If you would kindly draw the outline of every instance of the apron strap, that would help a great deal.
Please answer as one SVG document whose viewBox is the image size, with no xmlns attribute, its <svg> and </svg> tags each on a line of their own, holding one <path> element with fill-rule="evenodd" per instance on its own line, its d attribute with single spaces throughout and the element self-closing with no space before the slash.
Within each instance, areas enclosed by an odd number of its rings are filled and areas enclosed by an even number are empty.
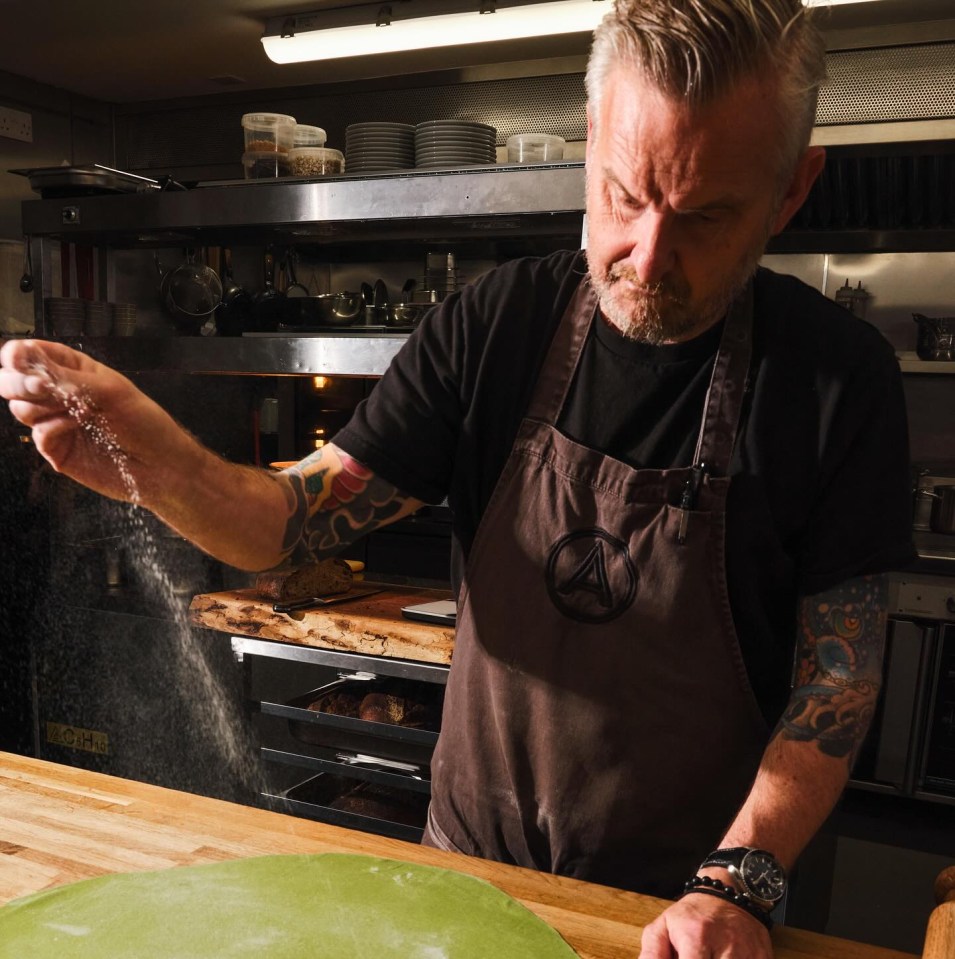
<svg viewBox="0 0 955 959">
<path fill-rule="evenodd" d="M 578 364 L 583 352 L 590 326 L 597 309 L 597 297 L 588 272 L 583 277 L 566 309 L 554 335 L 543 364 L 526 414 L 528 419 L 555 425 L 574 379 Z"/>
<path fill-rule="evenodd" d="M 727 475 L 740 423 L 751 359 L 754 298 L 752 279 L 733 303 L 727 316 L 704 407 L 704 412 L 694 457 L 694 464 L 706 464 L 711 475 L 720 476 Z"/>
<path fill-rule="evenodd" d="M 727 316 L 705 401 L 702 420 L 694 456 L 694 464 L 705 463 L 710 475 L 723 476 L 728 472 L 741 417 L 752 351 L 753 285 L 751 280 L 732 305 Z M 527 419 L 550 424 L 556 423 L 574 379 L 591 324 L 598 308 L 598 298 L 588 273 L 582 278 L 558 326 L 547 352 L 527 413 Z"/>
</svg>

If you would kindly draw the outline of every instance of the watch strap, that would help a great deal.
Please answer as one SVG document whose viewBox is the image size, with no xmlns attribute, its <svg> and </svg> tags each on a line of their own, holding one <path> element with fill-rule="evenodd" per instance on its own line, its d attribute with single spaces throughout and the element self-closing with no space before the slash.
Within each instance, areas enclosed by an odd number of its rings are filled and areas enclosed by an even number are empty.
<svg viewBox="0 0 955 959">
<path fill-rule="evenodd" d="M 755 847 L 727 847 L 715 850 L 707 855 L 700 866 L 719 866 L 738 865 L 746 854 L 753 851 L 766 852 Z"/>
<path fill-rule="evenodd" d="M 773 926 L 773 921 L 768 911 L 758 905 L 747 896 L 734 888 L 723 883 L 719 880 L 708 877 L 694 876 L 684 884 L 684 890 L 681 898 L 687 895 L 696 894 L 704 894 L 719 898 L 734 905 L 743 910 L 756 919 L 769 931 Z"/>
</svg>

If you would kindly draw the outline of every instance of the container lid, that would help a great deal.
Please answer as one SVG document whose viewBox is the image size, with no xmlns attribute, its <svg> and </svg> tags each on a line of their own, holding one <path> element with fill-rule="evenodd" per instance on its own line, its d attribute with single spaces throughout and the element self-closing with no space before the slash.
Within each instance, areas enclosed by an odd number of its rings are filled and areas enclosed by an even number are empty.
<svg viewBox="0 0 955 959">
<path fill-rule="evenodd" d="M 335 159 L 340 160 L 344 159 L 342 152 L 335 149 L 316 146 L 315 147 L 297 146 L 291 149 L 288 153 L 289 160 L 292 160 L 298 157 L 309 157 L 327 160 Z"/>
<path fill-rule="evenodd" d="M 295 117 L 274 113 L 249 113 L 242 116 L 242 123 L 243 127 L 262 127 L 283 126 L 296 123 Z"/>
<path fill-rule="evenodd" d="M 308 125 L 297 124 L 294 133 L 294 142 L 295 146 L 323 146 L 326 141 L 326 131 L 320 127 Z"/>
<path fill-rule="evenodd" d="M 534 144 L 541 144 L 556 145 L 565 143 L 564 138 L 554 135 L 534 133 L 526 133 L 509 136 L 507 140 L 507 145 Z"/>
</svg>

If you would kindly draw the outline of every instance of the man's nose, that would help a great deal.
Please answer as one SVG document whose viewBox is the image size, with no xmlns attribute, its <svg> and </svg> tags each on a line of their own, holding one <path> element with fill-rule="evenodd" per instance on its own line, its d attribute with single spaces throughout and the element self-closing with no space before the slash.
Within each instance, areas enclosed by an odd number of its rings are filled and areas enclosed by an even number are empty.
<svg viewBox="0 0 955 959">
<path fill-rule="evenodd" d="M 646 284 L 653 284 L 658 282 L 674 268 L 676 261 L 676 251 L 673 219 L 665 213 L 646 209 L 635 223 L 632 239 L 633 244 L 628 259 L 640 282 Z"/>
</svg>

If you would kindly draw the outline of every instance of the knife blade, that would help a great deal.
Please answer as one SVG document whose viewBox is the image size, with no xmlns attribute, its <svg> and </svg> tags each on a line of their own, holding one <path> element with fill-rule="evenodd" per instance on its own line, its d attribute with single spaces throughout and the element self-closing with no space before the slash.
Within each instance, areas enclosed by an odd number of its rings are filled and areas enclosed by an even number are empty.
<svg viewBox="0 0 955 959">
<path fill-rule="evenodd" d="M 334 605 L 369 596 L 383 591 L 384 587 L 364 587 L 351 590 L 345 593 L 322 597 L 308 597 L 293 601 L 282 603 L 275 603 L 272 608 L 275 613 L 291 613 L 313 608 L 323 608 L 327 606 Z"/>
</svg>

